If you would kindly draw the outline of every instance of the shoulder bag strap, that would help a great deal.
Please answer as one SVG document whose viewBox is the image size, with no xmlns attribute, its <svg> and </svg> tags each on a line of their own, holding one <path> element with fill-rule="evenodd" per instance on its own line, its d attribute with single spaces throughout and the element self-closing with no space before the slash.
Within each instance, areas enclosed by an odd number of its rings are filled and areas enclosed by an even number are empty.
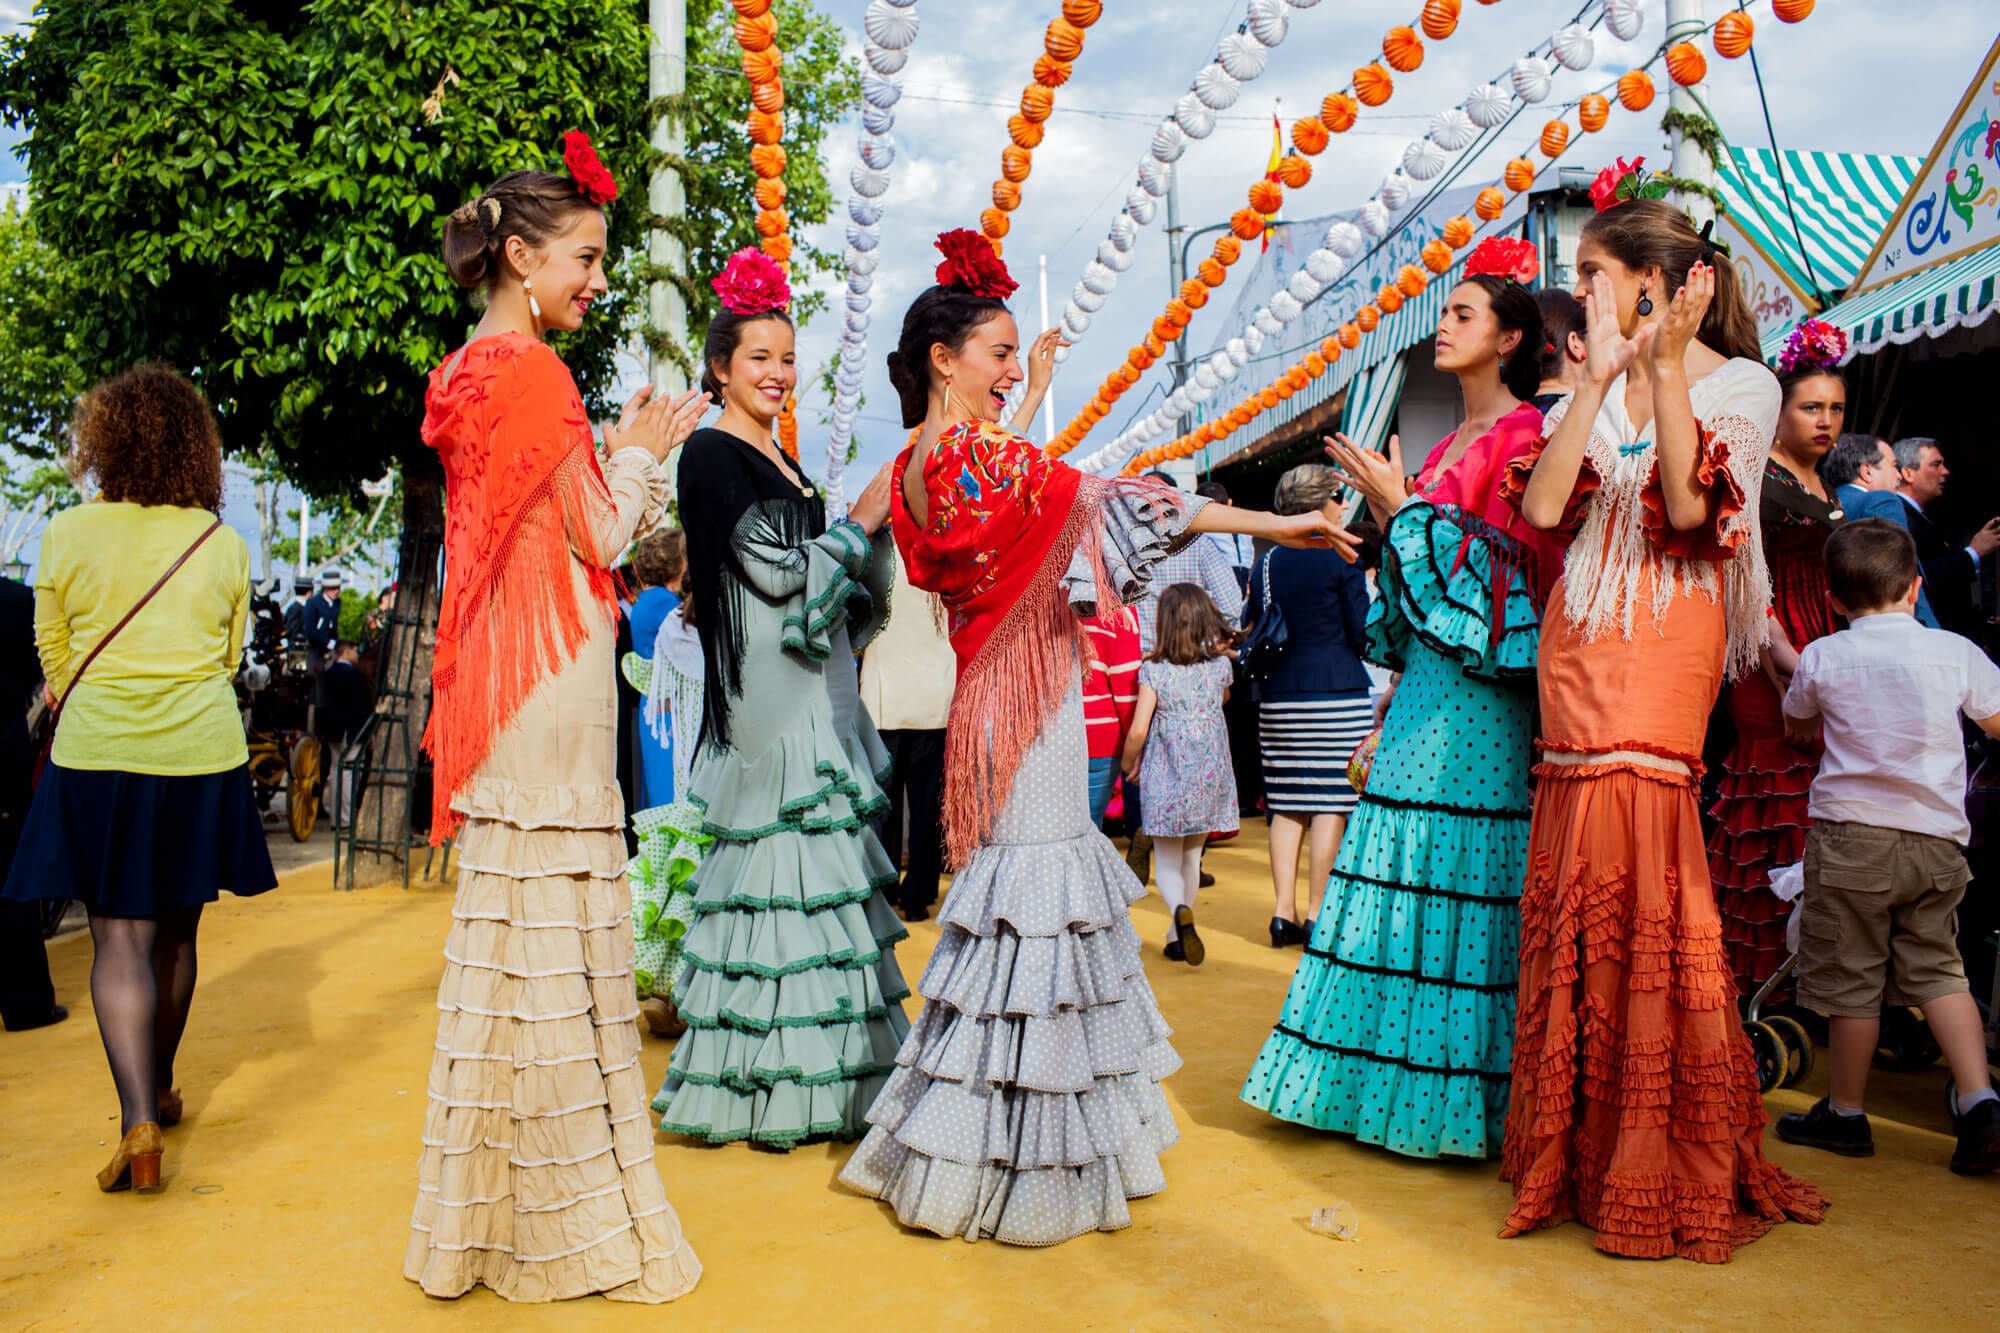
<svg viewBox="0 0 2000 1333">
<path fill-rule="evenodd" d="M 77 670 L 56 705 L 53 716 L 57 723 L 69 697 L 95 659 L 111 642 L 163 588 L 209 538 L 224 525 L 218 516 L 138 600 L 119 622 L 99 640 Z"/>
</svg>

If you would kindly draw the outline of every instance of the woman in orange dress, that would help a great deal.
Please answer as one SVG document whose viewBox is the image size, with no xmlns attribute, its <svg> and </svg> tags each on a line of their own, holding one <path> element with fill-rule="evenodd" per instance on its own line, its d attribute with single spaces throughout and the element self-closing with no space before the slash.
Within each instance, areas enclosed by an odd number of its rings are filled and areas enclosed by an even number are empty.
<svg viewBox="0 0 2000 1333">
<path fill-rule="evenodd" d="M 1543 622 L 1539 682 L 1543 732 L 1524 895 L 1516 1038 L 1502 1174 L 1517 1194 L 1504 1237 L 1574 1218 L 1597 1230 L 1596 1247 L 1618 1255 L 1720 1261 L 1780 1220 L 1819 1221 L 1824 1197 L 1762 1157 L 1764 1116 L 1751 1049 L 1738 1024 L 1695 798 L 1704 728 L 1723 679 L 1756 668 L 1770 593 L 1756 522 L 1758 494 L 1781 400 L 1733 272 L 1675 206 L 1633 194 L 1634 179 L 1610 171 L 1596 194 L 1613 202 L 1585 226 L 1576 258 L 1589 325 L 1585 382 L 1550 411 L 1546 444 L 1511 466 L 1509 483 L 1529 524 L 1568 536 L 1566 568 Z"/>
</svg>

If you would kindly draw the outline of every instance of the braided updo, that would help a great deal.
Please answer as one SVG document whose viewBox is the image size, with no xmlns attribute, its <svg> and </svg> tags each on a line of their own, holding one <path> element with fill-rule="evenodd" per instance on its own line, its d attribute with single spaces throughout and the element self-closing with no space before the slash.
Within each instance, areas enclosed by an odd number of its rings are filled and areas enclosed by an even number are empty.
<svg viewBox="0 0 2000 1333">
<path fill-rule="evenodd" d="M 932 286 L 919 295 L 905 314 L 897 348 L 887 355 L 889 377 L 899 396 L 904 428 L 920 426 L 927 415 L 932 368 L 930 358 L 931 347 L 941 344 L 954 353 L 961 351 L 975 329 L 1009 309 L 1002 300 L 977 294 L 964 286 Z"/>
<path fill-rule="evenodd" d="M 443 229 L 443 258 L 452 281 L 465 288 L 489 288 L 503 275 L 506 240 L 517 235 L 530 248 L 540 248 L 568 232 L 584 212 L 601 212 L 600 206 L 582 194 L 574 178 L 539 170 L 519 170 L 502 177 L 476 199 L 461 205 L 448 216 Z"/>
</svg>

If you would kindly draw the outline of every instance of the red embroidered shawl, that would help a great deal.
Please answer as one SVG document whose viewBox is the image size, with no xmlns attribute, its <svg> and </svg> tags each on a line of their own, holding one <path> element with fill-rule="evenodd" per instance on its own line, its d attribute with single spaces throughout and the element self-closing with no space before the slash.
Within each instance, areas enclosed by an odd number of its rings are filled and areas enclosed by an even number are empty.
<svg viewBox="0 0 2000 1333">
<path fill-rule="evenodd" d="M 944 817 L 949 855 L 960 866 L 989 833 L 1024 757 L 1067 692 L 1074 672 L 1089 652 L 1080 623 L 1063 594 L 1061 580 L 1082 540 L 1097 576 L 1099 614 L 1123 605 L 1106 578 L 1100 544 L 1103 499 L 1114 486 L 1045 456 L 1032 442 L 996 424 L 974 420 L 953 426 L 942 435 L 922 466 L 929 521 L 920 528 L 910 513 L 902 483 L 915 444 L 898 458 L 892 502 L 892 528 L 912 585 L 941 596 L 960 672 L 948 721 Z M 1157 482 L 1125 482 L 1118 485 L 1157 488 Z"/>
<path fill-rule="evenodd" d="M 608 569 L 588 568 L 589 606 L 579 605 L 572 578 L 567 507 L 609 497 L 582 400 L 567 368 L 549 346 L 526 335 L 504 334 L 477 340 L 431 373 L 421 438 L 441 455 L 446 477 L 445 587 L 435 648 L 432 706 L 423 744 L 434 763 L 432 842 L 442 842 L 462 821 L 450 805 L 490 752 L 495 738 L 544 679 L 571 661 L 593 630 L 615 612 L 615 592 Z"/>
</svg>

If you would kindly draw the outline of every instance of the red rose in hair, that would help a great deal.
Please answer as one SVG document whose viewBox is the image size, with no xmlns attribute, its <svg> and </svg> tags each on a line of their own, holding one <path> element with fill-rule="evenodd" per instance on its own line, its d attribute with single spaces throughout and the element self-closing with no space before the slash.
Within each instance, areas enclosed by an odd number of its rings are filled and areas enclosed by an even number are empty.
<svg viewBox="0 0 2000 1333">
<path fill-rule="evenodd" d="M 963 286 L 981 296 L 1004 301 L 1018 288 L 1000 257 L 995 253 L 990 242 L 982 234 L 966 229 L 958 229 L 942 233 L 934 244 L 945 257 L 935 270 L 937 284 Z"/>
<path fill-rule="evenodd" d="M 1464 271 L 1466 276 L 1493 275 L 1531 285 L 1541 274 L 1541 264 L 1537 248 L 1532 243 L 1517 237 L 1489 237 L 1476 248 L 1468 259 Z"/>
<path fill-rule="evenodd" d="M 601 162 L 587 135 L 579 130 L 572 130 L 563 135 L 563 154 L 566 169 L 577 185 L 579 192 L 592 202 L 601 206 L 614 201 L 619 194 L 616 182 Z"/>
<path fill-rule="evenodd" d="M 1638 179 L 1644 160 L 1643 155 L 1628 163 L 1622 157 L 1599 173 L 1592 185 L 1590 193 L 1595 212 L 1604 212 L 1633 197 L 1632 189 L 1620 190 L 1627 177 L 1632 177 L 1634 190 L 1639 183 Z"/>
</svg>

